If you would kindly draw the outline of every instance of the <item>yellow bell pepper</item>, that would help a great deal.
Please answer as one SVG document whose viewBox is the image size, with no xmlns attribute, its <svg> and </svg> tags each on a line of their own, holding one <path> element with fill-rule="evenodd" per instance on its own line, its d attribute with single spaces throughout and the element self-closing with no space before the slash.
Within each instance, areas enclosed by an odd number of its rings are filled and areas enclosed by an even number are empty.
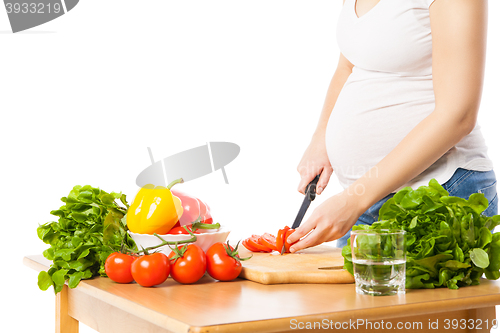
<svg viewBox="0 0 500 333">
<path fill-rule="evenodd" d="M 183 181 L 182 178 L 171 182 L 167 187 L 159 186 L 155 187 L 151 183 L 141 188 L 128 210 L 126 219 L 129 230 L 135 233 L 146 234 L 166 234 L 176 223 L 183 214 L 183 207 L 180 199 L 171 193 L 170 188 L 174 185 Z"/>
</svg>

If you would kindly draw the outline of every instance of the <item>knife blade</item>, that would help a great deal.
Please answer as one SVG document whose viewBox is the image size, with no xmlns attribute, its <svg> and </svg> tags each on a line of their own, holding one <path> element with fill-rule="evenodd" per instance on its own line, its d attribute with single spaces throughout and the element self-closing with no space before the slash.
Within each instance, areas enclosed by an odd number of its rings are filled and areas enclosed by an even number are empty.
<svg viewBox="0 0 500 333">
<path fill-rule="evenodd" d="M 308 185 L 305 192 L 305 196 L 301 206 L 293 224 L 291 229 L 295 229 L 299 227 L 307 210 L 309 207 L 311 202 L 315 200 L 316 194 L 316 190 L 317 182 L 319 181 L 320 175 L 317 175 Z M 282 255 L 285 251 L 285 242 L 281 250 Z"/>
</svg>

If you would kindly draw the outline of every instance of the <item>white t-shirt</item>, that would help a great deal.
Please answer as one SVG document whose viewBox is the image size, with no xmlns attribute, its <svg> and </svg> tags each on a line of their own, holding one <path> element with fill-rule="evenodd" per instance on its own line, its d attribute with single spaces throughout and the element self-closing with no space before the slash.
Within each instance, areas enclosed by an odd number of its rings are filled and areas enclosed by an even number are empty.
<svg viewBox="0 0 500 333">
<path fill-rule="evenodd" d="M 434 111 L 435 105 L 432 77 L 432 40 L 429 13 L 429 7 L 434 0 L 382 0 L 359 19 L 355 11 L 355 0 L 346 0 L 340 15 L 337 27 L 337 41 L 342 54 L 355 66 L 341 91 L 329 120 L 326 133 L 326 147 L 331 164 L 341 184 L 345 188 L 371 169 L 376 177 L 376 170 L 372 168 L 396 147 L 400 142 L 417 124 Z M 405 185 L 415 188 L 422 185 L 427 185 L 430 179 L 435 178 L 441 184 L 447 181 L 458 167 L 486 172 L 494 167 L 487 155 L 487 148 L 477 123 L 472 132 L 425 171 Z"/>
</svg>

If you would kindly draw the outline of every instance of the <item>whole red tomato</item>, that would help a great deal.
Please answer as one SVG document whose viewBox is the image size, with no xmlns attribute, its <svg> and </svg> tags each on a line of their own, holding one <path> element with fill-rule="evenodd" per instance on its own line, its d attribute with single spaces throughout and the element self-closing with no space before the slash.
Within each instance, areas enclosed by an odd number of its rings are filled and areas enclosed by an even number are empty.
<svg viewBox="0 0 500 333">
<path fill-rule="evenodd" d="M 114 252 L 108 256 L 105 262 L 105 271 L 108 277 L 113 281 L 119 283 L 129 283 L 134 280 L 132 276 L 131 270 L 131 266 L 135 259 L 135 257 L 125 254 L 118 252 Z"/>
<path fill-rule="evenodd" d="M 206 256 L 203 250 L 198 246 L 194 244 L 190 244 L 189 245 L 185 245 L 176 248 L 171 252 L 169 256 L 171 267 L 171 275 L 174 280 L 180 283 L 189 284 L 197 282 L 204 274 L 206 270 Z"/>
<path fill-rule="evenodd" d="M 163 283 L 168 277 L 170 272 L 170 263 L 168 257 L 162 253 L 159 252 L 151 254 L 142 256 L 138 258 L 132 263 L 131 270 L 132 275 L 135 281 L 140 285 L 144 287 L 149 287 Z"/>
<path fill-rule="evenodd" d="M 242 269 L 242 266 L 240 260 L 245 260 L 250 258 L 241 258 L 238 256 L 237 247 L 235 249 L 228 244 L 219 242 L 212 245 L 208 250 L 206 254 L 207 260 L 207 271 L 212 278 L 222 281 L 231 281 L 238 277 Z"/>
</svg>

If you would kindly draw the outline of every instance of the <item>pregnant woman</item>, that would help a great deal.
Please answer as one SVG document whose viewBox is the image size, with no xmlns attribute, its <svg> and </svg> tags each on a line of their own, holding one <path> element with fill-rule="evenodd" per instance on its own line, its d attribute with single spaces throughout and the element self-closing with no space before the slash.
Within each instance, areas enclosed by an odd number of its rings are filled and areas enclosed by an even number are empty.
<svg viewBox="0 0 500 333">
<path fill-rule="evenodd" d="M 484 214 L 491 216 L 497 213 L 496 179 L 483 137 L 476 121 L 481 98 L 485 60 L 487 16 L 487 0 L 345 0 L 337 25 L 337 41 L 341 52 L 337 68 L 330 84 L 316 131 L 298 167 L 301 178 L 298 191 L 304 193 L 305 187 L 317 174 L 321 174 L 317 189 L 320 195 L 334 171 L 345 191 L 324 201 L 287 240 L 291 243 L 304 237 L 291 248 L 292 252 L 324 242 L 338 239 L 337 246 L 345 246 L 353 224 L 371 224 L 378 219 L 378 209 L 401 187 L 426 185 L 434 177 L 451 195 L 466 198 L 474 192 L 483 192 L 491 204 Z"/>
</svg>

